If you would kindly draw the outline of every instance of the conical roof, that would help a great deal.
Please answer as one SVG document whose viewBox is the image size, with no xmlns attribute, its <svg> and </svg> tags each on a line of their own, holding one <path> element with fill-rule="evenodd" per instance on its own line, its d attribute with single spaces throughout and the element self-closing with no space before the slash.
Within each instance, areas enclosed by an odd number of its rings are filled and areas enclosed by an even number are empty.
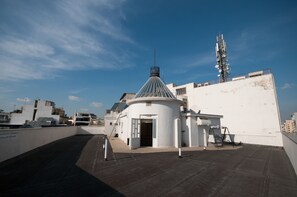
<svg viewBox="0 0 297 197">
<path fill-rule="evenodd" d="M 156 97 L 161 98 L 176 99 L 176 98 L 173 94 L 167 87 L 164 83 L 159 77 L 159 67 L 153 66 L 155 67 L 151 67 L 150 77 L 147 81 L 139 91 L 134 98 L 137 99 L 137 98 Z"/>
</svg>

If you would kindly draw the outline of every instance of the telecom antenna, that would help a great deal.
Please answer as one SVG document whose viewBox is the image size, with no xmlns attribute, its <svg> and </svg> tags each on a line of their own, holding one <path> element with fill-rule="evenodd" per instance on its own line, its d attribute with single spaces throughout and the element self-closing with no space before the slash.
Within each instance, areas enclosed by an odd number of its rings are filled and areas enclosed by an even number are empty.
<svg viewBox="0 0 297 197">
<path fill-rule="evenodd" d="M 227 58 L 227 55 L 226 42 L 224 41 L 223 34 L 219 34 L 216 38 L 216 40 L 217 40 L 215 49 L 216 51 L 216 62 L 215 68 L 217 68 L 219 73 L 218 76 L 220 80 L 220 82 L 226 82 L 228 78 L 230 70 Z"/>
</svg>

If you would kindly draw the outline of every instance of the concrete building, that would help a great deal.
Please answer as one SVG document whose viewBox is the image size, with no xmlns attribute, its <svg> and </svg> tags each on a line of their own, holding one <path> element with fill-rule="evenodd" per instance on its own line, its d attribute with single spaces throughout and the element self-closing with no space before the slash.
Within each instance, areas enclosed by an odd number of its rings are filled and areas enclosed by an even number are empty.
<svg viewBox="0 0 297 197">
<path fill-rule="evenodd" d="M 106 133 L 117 133 L 120 139 L 121 139 L 132 148 L 136 148 L 144 146 L 148 146 L 156 148 L 158 147 L 203 146 L 207 146 L 209 139 L 214 141 L 214 137 L 210 137 L 209 134 L 210 129 L 215 130 L 220 128 L 220 119 L 223 116 L 217 115 L 196 113 L 193 111 L 181 111 L 183 103 L 181 100 L 177 99 L 160 78 L 159 75 L 159 67 L 152 67 L 149 78 L 133 99 L 127 100 L 127 105 L 124 110 L 119 110 L 117 113 L 114 109 L 105 115 Z M 110 122 L 110 117 L 112 117 L 114 122 Z M 118 106 L 117 103 L 113 106 Z"/>
<path fill-rule="evenodd" d="M 235 141 L 252 144 L 270 145 L 277 146 L 282 146 L 282 138 L 280 124 L 280 119 L 277 96 L 274 81 L 272 74 L 261 71 L 250 73 L 245 76 L 234 78 L 230 81 L 223 83 L 212 84 L 208 83 L 197 84 L 193 83 L 177 86 L 173 84 L 168 84 L 167 86 L 179 100 L 183 101 L 183 105 L 184 111 L 191 111 L 209 114 L 218 114 L 223 115 L 222 122 L 222 127 L 227 127 L 233 136 Z"/>
<path fill-rule="evenodd" d="M 286 120 L 284 124 L 284 131 L 287 132 L 292 133 L 296 132 L 296 122 L 293 120 Z"/>
<path fill-rule="evenodd" d="M 55 103 L 51 101 L 43 100 L 36 100 L 31 104 L 23 105 L 21 109 L 20 113 L 11 113 L 11 117 L 10 124 L 13 125 L 22 125 L 26 123 L 27 122 L 33 121 L 37 121 L 39 117 L 40 118 L 45 118 L 45 117 L 49 118 L 53 118 L 56 122 L 57 123 L 59 123 L 59 115 L 53 115 L 53 110 L 55 107 Z"/>
<path fill-rule="evenodd" d="M 107 110 L 105 115 L 104 117 L 105 131 L 108 136 L 112 134 L 114 134 L 113 135 L 117 133 L 116 128 L 117 130 L 116 123 L 117 125 L 117 120 L 119 117 L 119 113 L 120 113 L 125 109 L 128 107 L 127 102 L 135 97 L 135 93 L 124 93 L 119 100 L 119 102 L 117 102 L 113 105 L 111 109 Z"/>
<path fill-rule="evenodd" d="M 73 118 L 68 120 L 71 124 L 72 125 L 76 126 L 91 125 L 97 125 L 101 124 L 101 122 L 99 118 L 94 114 L 93 113 L 81 112 L 76 112 L 73 117 Z"/>
<path fill-rule="evenodd" d="M 7 112 L 0 111 L 0 125 L 1 123 L 4 124 L 2 123 L 6 124 L 10 122 L 10 113 L 5 113 Z"/>
<path fill-rule="evenodd" d="M 128 101 L 124 109 L 114 113 L 117 110 L 107 113 L 105 117 L 106 133 L 117 133 L 121 139 L 131 147 L 150 146 L 154 147 L 181 146 L 207 146 L 208 142 L 216 142 L 216 134 L 219 139 L 224 131 L 228 131 L 228 140 L 239 143 L 279 146 L 283 146 L 280 122 L 280 118 L 276 91 L 272 74 L 261 71 L 250 73 L 248 75 L 234 78 L 226 82 L 213 84 L 209 83 L 205 83 L 201 84 L 193 83 L 177 86 L 173 84 L 169 84 L 166 86 L 158 76 L 158 71 L 151 70 L 151 76 L 134 98 Z M 116 110 L 117 102 L 113 107 Z"/>
</svg>

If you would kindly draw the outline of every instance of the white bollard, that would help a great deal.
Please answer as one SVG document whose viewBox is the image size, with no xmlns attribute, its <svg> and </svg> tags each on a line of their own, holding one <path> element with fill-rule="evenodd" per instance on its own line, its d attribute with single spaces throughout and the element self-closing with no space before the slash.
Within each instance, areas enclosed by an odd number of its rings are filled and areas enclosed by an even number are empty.
<svg viewBox="0 0 297 197">
<path fill-rule="evenodd" d="M 181 153 L 181 148 L 179 148 L 179 158 L 182 158 Z"/>
<path fill-rule="evenodd" d="M 104 152 L 104 158 L 106 162 L 107 160 L 107 148 L 108 150 L 107 142 L 107 138 L 105 138 L 105 142 L 104 149 L 105 147 Z"/>
</svg>

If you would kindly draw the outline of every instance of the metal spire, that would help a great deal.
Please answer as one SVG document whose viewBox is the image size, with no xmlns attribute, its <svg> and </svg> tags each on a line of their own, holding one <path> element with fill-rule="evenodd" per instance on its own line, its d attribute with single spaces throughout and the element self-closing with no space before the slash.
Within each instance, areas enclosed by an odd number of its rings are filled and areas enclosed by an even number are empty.
<svg viewBox="0 0 297 197">
<path fill-rule="evenodd" d="M 154 48 L 154 66 L 156 66 L 156 48 Z"/>
<path fill-rule="evenodd" d="M 155 77 L 160 77 L 160 69 L 157 65 L 156 67 L 156 50 L 154 47 L 154 64 L 150 69 L 150 77 L 157 76 Z"/>
</svg>

